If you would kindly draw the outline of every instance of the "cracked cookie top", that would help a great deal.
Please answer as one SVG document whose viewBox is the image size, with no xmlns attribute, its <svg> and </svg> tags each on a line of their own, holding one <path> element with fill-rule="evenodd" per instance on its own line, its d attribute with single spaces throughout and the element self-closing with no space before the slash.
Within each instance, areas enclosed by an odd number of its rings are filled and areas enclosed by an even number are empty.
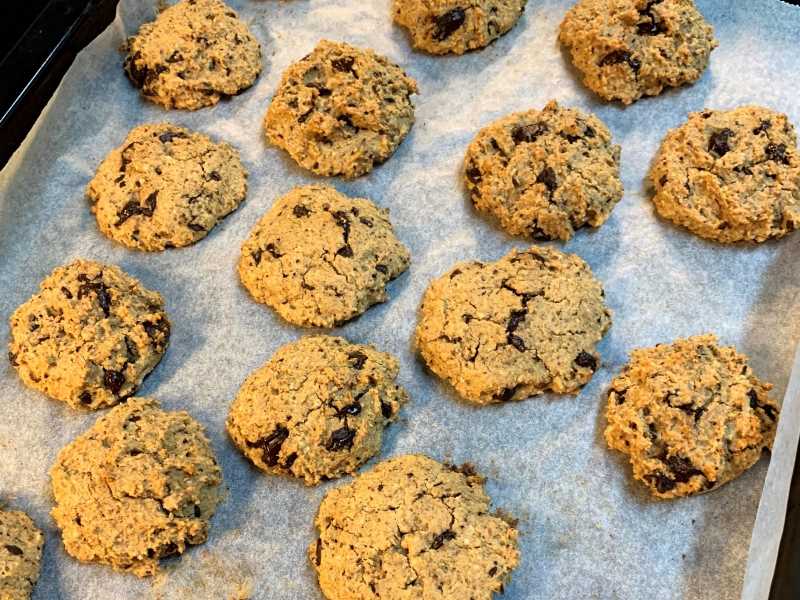
<svg viewBox="0 0 800 600">
<path fill-rule="evenodd" d="M 321 590 L 329 600 L 376 600 L 380 598 L 403 600 L 464 599 L 489 600 L 500 592 L 519 562 L 516 524 L 514 520 L 490 512 L 490 499 L 484 490 L 484 481 L 469 464 L 458 467 L 443 464 L 422 455 L 405 455 L 382 462 L 359 476 L 351 483 L 329 491 L 322 502 L 316 520 L 319 536 L 309 547 L 308 556 L 317 574 Z"/>
<path fill-rule="evenodd" d="M 552 100 L 541 111 L 533 110 L 511 114 L 483 128 L 469 146 L 465 157 L 464 179 L 472 201 L 478 210 L 495 216 L 503 229 L 509 233 L 539 240 L 570 239 L 578 228 L 588 225 L 598 227 L 606 220 L 624 192 L 619 173 L 620 147 L 612 143 L 610 131 L 596 116 L 560 106 Z"/>
<path fill-rule="evenodd" d="M 416 345 L 429 368 L 452 385 L 463 398 L 481 404 L 519 400 L 548 391 L 559 393 L 575 393 L 590 379 L 599 366 L 599 356 L 594 347 L 611 325 L 611 315 L 604 303 L 602 286 L 594 277 L 588 265 L 578 256 L 543 247 L 532 247 L 524 251 L 514 250 L 496 262 L 467 262 L 458 264 L 446 274 L 431 283 L 423 298 L 416 334 Z"/>
<path fill-rule="evenodd" d="M 773 385 L 759 380 L 747 364 L 747 358 L 732 347 L 719 347 L 715 335 L 705 334 L 633 351 L 629 363 L 611 384 L 606 413 L 608 424 L 604 433 L 608 446 L 629 456 L 635 478 L 643 482 L 655 497 L 673 498 L 700 493 L 713 489 L 739 476 L 756 462 L 764 449 L 771 449 L 780 409 L 768 394 Z"/>
<path fill-rule="evenodd" d="M 350 198 L 325 185 L 310 185 L 296 188 L 277 200 L 253 229 L 242 247 L 238 268 L 241 280 L 255 300 L 271 306 L 286 320 L 296 325 L 327 327 L 337 326 L 361 314 L 371 306 L 387 299 L 386 284 L 408 268 L 410 253 L 396 237 L 388 217 L 388 210 L 379 208 L 367 199 Z"/>
<path fill-rule="evenodd" d="M 55 503 L 52 516 L 60 529 L 66 551 L 80 561 L 101 563 L 142 577 L 157 573 L 159 558 L 183 553 L 188 546 L 203 543 L 207 537 L 209 521 L 221 499 L 222 474 L 201 425 L 185 412 L 170 412 L 162 410 L 153 398 L 132 398 L 99 418 L 92 427 L 61 450 L 50 472 Z"/>
<path fill-rule="evenodd" d="M 484 47 L 510 30 L 520 18 L 525 8 L 526 0 L 394 0 L 394 21 L 408 30 L 414 48 L 434 54 L 443 54 L 452 53 L 459 54 Z"/>
<path fill-rule="evenodd" d="M 44 540 L 43 534 L 28 515 L 19 511 L 8 511 L 0 510 L 0 597 L 4 600 L 28 600 L 39 577 L 42 551 Z"/>
<path fill-rule="evenodd" d="M 104 159 L 86 192 L 99 227 L 106 236 L 130 248 L 147 251 L 158 251 L 168 248 L 187 246 L 205 237 L 212 228 L 244 200 L 247 189 L 247 175 L 236 149 L 224 142 L 215 143 L 205 135 L 166 123 L 140 125 L 131 130 L 123 144 Z"/>
<path fill-rule="evenodd" d="M 705 238 L 727 243 L 743 241 L 761 242 L 786 235 L 800 226 L 800 160 L 794 128 L 785 115 L 760 106 L 745 106 L 725 111 L 707 110 L 690 114 L 687 122 L 667 134 L 648 174 L 655 191 L 653 201 L 660 215 Z"/>
<path fill-rule="evenodd" d="M 397 359 L 368 345 L 353 344 L 340 337 L 316 336 L 303 338 L 280 348 L 267 363 L 247 378 L 232 404 L 227 421 L 227 430 L 238 448 L 259 468 L 270 473 L 290 475 L 302 479 L 308 486 L 352 472 L 380 451 L 384 429 L 395 420 L 401 407 L 407 400 L 407 393 L 395 383 L 399 368 Z"/>
<path fill-rule="evenodd" d="M 272 100 L 264 120 L 267 139 L 274 145 L 287 151 L 299 165 L 319 175 L 353 178 L 366 174 L 390 157 L 408 133 L 414 121 L 414 107 L 409 97 L 417 92 L 416 82 L 394 63 L 370 50 L 357 48 L 344 43 L 322 40 L 310 54 L 288 67 Z"/>
<path fill-rule="evenodd" d="M 193 110 L 216 104 L 222 98 L 237 94 L 251 86 L 261 71 L 261 49 L 259 43 L 233 10 L 220 0 L 182 0 L 159 14 L 155 21 L 143 24 L 136 35 L 128 39 L 124 68 L 129 78 L 145 98 L 164 107 Z"/>
<path fill-rule="evenodd" d="M 718 45 L 711 27 L 699 12 L 692 0 L 580 0 L 569 11 L 560 26 L 559 39 L 570 52 L 575 67 L 583 73 L 585 85 L 606 100 L 619 100 L 628 105 L 642 97 L 660 94 L 664 88 L 680 86 L 698 80 L 708 64 L 710 53 Z"/>
<path fill-rule="evenodd" d="M 75 408 L 95 409 L 108 407 L 133 394 L 147 374 L 158 364 L 169 342 L 170 326 L 161 295 L 142 286 L 140 282 L 116 267 L 91 261 L 77 260 L 67 265 L 56 268 L 40 285 L 40 291 L 15 310 L 10 319 L 11 336 L 8 355 L 10 362 L 26 385 Z"/>
</svg>

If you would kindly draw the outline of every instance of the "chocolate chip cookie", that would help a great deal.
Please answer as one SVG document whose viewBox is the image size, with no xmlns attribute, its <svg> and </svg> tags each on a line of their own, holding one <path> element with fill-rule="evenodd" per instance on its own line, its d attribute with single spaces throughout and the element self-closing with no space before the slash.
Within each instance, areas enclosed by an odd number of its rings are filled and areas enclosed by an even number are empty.
<svg viewBox="0 0 800 600">
<path fill-rule="evenodd" d="M 293 64 L 285 71 L 267 112 L 264 123 L 268 142 L 287 151 L 299 165 L 319 175 L 353 178 L 366 174 L 391 156 L 408 133 L 414 121 L 414 107 L 409 97 L 417 92 L 417 84 L 397 65 L 371 50 L 358 48 L 344 43 L 322 40 L 310 54 Z"/>
<path fill-rule="evenodd" d="M 272 306 L 285 320 L 297 325 L 327 327 L 337 326 L 361 314 L 371 306 L 387 299 L 386 284 L 408 268 L 410 260 L 409 252 L 395 236 L 387 211 L 362 198 L 350 198 L 325 185 L 309 185 L 294 189 L 276 201 L 268 212 L 256 225 L 243 245 L 238 266 L 241 281 L 256 301 Z"/>
<path fill-rule="evenodd" d="M 606 220 L 624 192 L 620 177 L 620 147 L 612 143 L 610 131 L 596 116 L 560 106 L 552 100 L 541 111 L 533 110 L 511 114 L 483 128 L 469 146 L 466 154 L 464 177 L 472 201 L 476 208 L 497 218 L 502 228 L 509 233 L 539 240 L 570 239 L 578 228 L 588 225 L 598 227 Z"/>
<path fill-rule="evenodd" d="M 660 498 L 673 498 L 700 493 L 716 488 L 740 475 L 758 460 L 763 450 L 772 448 L 780 407 L 767 395 L 773 385 L 759 380 L 747 364 L 747 358 L 732 347 L 720 347 L 714 335 L 706 334 L 678 340 L 671 344 L 660 344 L 652 348 L 633 350 L 629 363 L 612 382 L 606 412 L 608 424 L 605 435 L 608 446 L 629 456 L 635 478 L 644 483 L 653 495 Z"/>
<path fill-rule="evenodd" d="M 132 398 L 99 418 L 91 428 L 61 450 L 50 472 L 55 503 L 51 514 L 62 533 L 65 551 L 80 561 L 106 564 L 117 570 L 147 576 L 157 573 L 159 559 L 184 552 L 188 545 L 202 544 L 207 538 L 209 521 L 221 499 L 222 474 L 201 425 L 185 412 L 164 412 L 152 398 Z"/>
<path fill-rule="evenodd" d="M 143 24 L 136 35 L 128 39 L 124 67 L 129 78 L 146 99 L 165 107 L 192 110 L 214 105 L 222 98 L 238 94 L 252 85 L 261 70 L 261 51 L 259 43 L 233 10 L 220 0 L 182 0 L 165 10 L 152 22 Z"/>
<path fill-rule="evenodd" d="M 707 110 L 690 114 L 687 122 L 667 134 L 653 163 L 649 176 L 655 191 L 653 201 L 660 215 L 705 238 L 727 243 L 743 241 L 762 242 L 768 239 L 782 237 L 800 226 L 800 160 L 794 128 L 785 115 L 763 107 L 744 106 L 726 111 Z"/>
<path fill-rule="evenodd" d="M 227 429 L 236 446 L 259 468 L 270 473 L 292 475 L 311 485 L 352 472 L 380 451 L 384 429 L 395 420 L 401 407 L 408 400 L 405 391 L 394 382 L 400 369 L 396 359 L 367 345 L 353 344 L 340 337 L 315 336 L 303 338 L 280 348 L 267 363 L 247 378 L 231 407 L 227 421 Z"/>
<path fill-rule="evenodd" d="M 10 319 L 11 337 L 8 354 L 10 362 L 26 385 L 75 408 L 95 409 L 108 407 L 133 394 L 146 376 L 158 364 L 168 345 L 171 328 L 161 295 L 142 286 L 140 282 L 115 266 L 77 259 L 68 265 L 56 268 L 40 285 L 40 291 L 15 310 Z"/>
<path fill-rule="evenodd" d="M 590 379 L 599 366 L 599 357 L 594 347 L 611 325 L 611 315 L 604 303 L 602 286 L 594 277 L 588 265 L 578 256 L 543 247 L 532 247 L 524 251 L 514 250 L 496 262 L 462 262 L 431 283 L 423 298 L 416 334 L 416 344 L 429 369 L 450 383 L 463 398 L 481 404 L 520 400 L 549 390 L 558 393 L 575 393 Z"/>
<path fill-rule="evenodd" d="M 131 130 L 123 144 L 104 159 L 86 192 L 99 227 L 106 236 L 130 248 L 147 251 L 158 251 L 168 248 L 187 246 L 205 237 L 212 228 L 244 200 L 247 189 L 247 174 L 241 163 L 238 151 L 225 142 L 215 142 L 205 135 L 166 123 L 141 125 Z"/>
<path fill-rule="evenodd" d="M 423 599 L 459 600 L 463 599 L 488 600 L 500 593 L 519 561 L 516 524 L 513 519 L 490 512 L 490 499 L 484 490 L 484 480 L 469 464 L 458 467 L 443 464 L 422 455 L 405 455 L 382 462 L 350 483 L 329 491 L 322 502 L 316 520 L 320 538 L 310 545 L 308 553 L 323 593 L 328 600 Z"/>
<path fill-rule="evenodd" d="M 580 0 L 569 11 L 560 26 L 559 39 L 570 52 L 575 67 L 583 73 L 585 85 L 606 100 L 619 100 L 628 105 L 642 97 L 660 94 L 665 88 L 681 86 L 698 80 L 708 65 L 710 54 L 717 45 L 712 28 L 698 11 L 693 0 Z"/>
<path fill-rule="evenodd" d="M 437 0 L 433 2 L 429 0 L 394 0 L 394 21 L 408 30 L 414 48 L 434 54 L 462 54 L 468 51 L 482 48 L 509 31 L 516 23 L 523 13 L 527 0 Z"/>
<path fill-rule="evenodd" d="M 0 510 L 0 600 L 28 600 L 39 577 L 44 536 L 29 516 L 23 512 Z"/>
</svg>

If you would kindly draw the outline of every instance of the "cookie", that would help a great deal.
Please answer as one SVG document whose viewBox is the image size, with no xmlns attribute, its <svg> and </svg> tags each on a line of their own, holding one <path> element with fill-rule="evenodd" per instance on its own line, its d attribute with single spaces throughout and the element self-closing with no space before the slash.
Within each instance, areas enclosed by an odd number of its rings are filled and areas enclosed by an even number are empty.
<svg viewBox="0 0 800 600">
<path fill-rule="evenodd" d="M 165 107 L 192 110 L 214 105 L 221 99 L 238 94 L 252 85 L 261 71 L 261 51 L 259 43 L 233 10 L 220 0 L 182 0 L 162 11 L 153 22 L 143 24 L 136 35 L 128 39 L 124 67 L 127 76 L 148 100 Z"/>
<path fill-rule="evenodd" d="M 379 208 L 367 199 L 348 197 L 327 186 L 309 185 L 294 189 L 279 199 L 256 225 L 243 245 L 238 266 L 241 281 L 255 300 L 272 307 L 286 320 L 296 325 L 328 327 L 337 326 L 361 314 L 371 306 L 387 299 L 386 284 L 406 270 L 410 261 L 409 252 L 395 236 L 387 210 Z"/>
<path fill-rule="evenodd" d="M 74 408 L 95 409 L 108 407 L 132 395 L 161 359 L 169 343 L 170 327 L 161 295 L 142 286 L 140 282 L 115 266 L 77 259 L 68 265 L 56 268 L 40 285 L 40 291 L 15 310 L 10 319 L 9 361 L 25 384 Z"/>
<path fill-rule="evenodd" d="M 86 192 L 99 227 L 105 235 L 129 248 L 147 251 L 160 251 L 168 248 L 188 246 L 205 237 L 211 229 L 243 201 L 247 190 L 247 174 L 241 163 L 238 151 L 225 142 L 215 142 L 205 135 L 166 123 L 140 125 L 130 131 L 122 146 L 112 151 L 100 165 Z"/>
<path fill-rule="evenodd" d="M 39 577 L 44 536 L 32 520 L 24 512 L 0 510 L 0 600 L 28 600 Z"/>
<path fill-rule="evenodd" d="M 519 561 L 516 524 L 512 519 L 490 512 L 490 499 L 484 490 L 484 478 L 476 474 L 472 466 L 453 467 L 420 455 L 405 455 L 382 462 L 350 483 L 329 491 L 322 502 L 316 520 L 319 536 L 309 547 L 309 558 L 317 574 L 323 594 L 330 600 L 422 599 L 459 600 L 463 599 L 488 600 L 500 593 Z"/>
<path fill-rule="evenodd" d="M 652 165 L 649 176 L 655 191 L 653 201 L 659 214 L 699 236 L 725 243 L 744 241 L 759 242 L 783 236 L 800 227 L 800 160 L 794 128 L 785 115 L 762 107 L 746 106 L 726 111 L 706 111 L 690 114 L 687 122 L 667 134 Z"/>
<path fill-rule="evenodd" d="M 611 325 L 611 316 L 603 301 L 604 291 L 586 263 L 577 256 L 542 247 L 532 247 L 524 251 L 514 250 L 496 262 L 462 262 L 431 283 L 423 297 L 416 334 L 416 345 L 423 359 L 433 372 L 451 384 L 459 395 L 472 402 L 482 404 L 519 400 L 548 391 L 559 393 L 576 393 L 592 376 L 599 366 L 599 357 L 594 347 Z"/>
<path fill-rule="evenodd" d="M 394 21 L 408 30 L 414 48 L 433 54 L 462 54 L 468 51 L 483 48 L 513 28 L 523 13 L 527 0 L 434 0 L 394 0 Z"/>
<path fill-rule="evenodd" d="M 185 412 L 164 412 L 152 398 L 132 398 L 99 418 L 91 428 L 61 450 L 50 472 L 55 503 L 51 514 L 61 531 L 66 552 L 82 562 L 97 562 L 141 577 L 157 573 L 159 559 L 184 552 L 188 545 L 202 544 L 207 538 L 210 520 L 221 498 L 222 473 L 201 425 Z"/>
<path fill-rule="evenodd" d="M 240 389 L 231 407 L 227 421 L 227 430 L 239 450 L 259 468 L 269 473 L 294 476 L 311 485 L 357 471 L 358 467 L 380 451 L 384 429 L 395 420 L 401 407 L 407 400 L 407 393 L 394 382 L 400 368 L 395 358 L 370 346 L 351 343 L 341 337 L 315 336 L 303 338 L 280 348 L 267 363 L 250 375 Z"/>
<path fill-rule="evenodd" d="M 559 239 L 568 241 L 578 228 L 588 225 L 597 227 L 605 222 L 624 192 L 620 177 L 620 147 L 612 143 L 610 131 L 596 116 L 560 106 L 552 100 L 541 111 L 533 110 L 511 114 L 483 128 L 469 146 L 466 154 L 464 177 L 473 204 L 480 211 L 494 216 L 506 232 L 539 240 Z"/>
<path fill-rule="evenodd" d="M 340 175 L 350 179 L 366 174 L 391 156 L 408 133 L 414 121 L 414 107 L 409 97 L 417 92 L 417 84 L 397 65 L 371 50 L 357 48 L 344 43 L 322 40 L 310 54 L 290 66 L 285 72 L 266 114 L 264 124 L 268 141 L 287 152 L 302 167 L 320 175 L 329 176 Z"/>
<path fill-rule="evenodd" d="M 712 28 L 698 11 L 692 0 L 580 0 L 568 12 L 560 26 L 559 39 L 570 53 L 574 65 L 584 75 L 584 84 L 605 100 L 618 100 L 628 105 L 644 96 L 658 95 L 666 88 L 692 83 L 699 79 L 708 64 L 710 54 L 718 45 Z"/>
<path fill-rule="evenodd" d="M 659 498 L 675 498 L 704 492 L 716 488 L 740 475 L 758 460 L 763 450 L 772 447 L 780 408 L 768 395 L 772 385 L 759 380 L 747 364 L 747 358 L 732 347 L 720 347 L 714 335 L 706 334 L 678 340 L 673 343 L 633 351 L 629 363 L 611 384 L 606 413 L 608 424 L 604 433 L 608 446 L 629 456 L 635 478 L 645 484 L 653 495 Z"/>
</svg>

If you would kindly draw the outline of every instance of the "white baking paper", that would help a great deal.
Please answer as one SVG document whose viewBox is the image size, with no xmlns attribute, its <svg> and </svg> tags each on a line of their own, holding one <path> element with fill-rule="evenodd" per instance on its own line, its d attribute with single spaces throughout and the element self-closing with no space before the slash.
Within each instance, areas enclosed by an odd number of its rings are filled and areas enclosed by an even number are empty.
<svg viewBox="0 0 800 600">
<path fill-rule="evenodd" d="M 263 44 L 265 70 L 252 89 L 211 109 L 167 112 L 142 100 L 123 74 L 118 46 L 156 11 L 154 0 L 122 0 L 118 19 L 79 56 L 32 133 L 0 175 L 0 311 L 4 321 L 54 267 L 79 256 L 115 263 L 164 295 L 173 325 L 171 347 L 140 393 L 158 397 L 167 409 L 186 409 L 205 425 L 223 467 L 229 495 L 214 517 L 209 542 L 167 563 L 164 577 L 144 581 L 94 565 L 81 565 L 66 555 L 49 513 L 52 503 L 47 472 L 59 449 L 91 424 L 98 415 L 79 413 L 24 387 L 5 360 L 0 368 L 0 493 L 9 505 L 29 511 L 46 533 L 44 564 L 35 599 L 234 598 L 317 600 L 322 598 L 305 557 L 319 500 L 337 481 L 314 488 L 256 471 L 236 451 L 223 432 L 228 407 L 243 379 L 283 344 L 305 334 L 248 297 L 234 272 L 239 248 L 251 227 L 277 197 L 297 185 L 317 180 L 263 140 L 261 120 L 282 71 L 324 37 L 370 47 L 400 63 L 419 83 L 417 123 L 396 154 L 373 173 L 354 182 L 331 181 L 341 192 L 368 197 L 389 208 L 399 236 L 411 249 L 414 264 L 390 288 L 391 300 L 336 331 L 354 341 L 371 343 L 401 358 L 401 380 L 413 399 L 389 433 L 380 458 L 414 451 L 457 462 L 470 461 L 486 476 L 495 504 L 520 518 L 522 560 L 504 596 L 508 599 L 735 599 L 742 593 L 751 537 L 769 461 L 765 458 L 735 482 L 704 496 L 669 502 L 655 502 L 631 477 L 626 459 L 607 450 L 602 438 L 606 389 L 632 349 L 710 330 L 748 354 L 757 373 L 775 383 L 775 398 L 783 398 L 800 332 L 800 234 L 757 246 L 723 246 L 701 240 L 654 215 L 644 175 L 664 133 L 695 110 L 759 103 L 785 112 L 800 125 L 799 10 L 775 0 L 698 0 L 698 6 L 715 27 L 720 43 L 703 78 L 694 85 L 627 107 L 603 104 L 583 88 L 556 41 L 556 30 L 570 0 L 531 0 L 519 25 L 489 48 L 460 57 L 431 57 L 411 51 L 404 32 L 391 23 L 390 0 L 230 0 Z M 472 210 L 461 185 L 461 160 L 476 130 L 508 112 L 542 106 L 551 99 L 599 114 L 621 145 L 625 196 L 606 224 L 596 231 L 582 231 L 562 248 L 583 256 L 604 284 L 615 322 L 599 347 L 604 365 L 577 397 L 547 395 L 522 402 L 481 408 L 470 407 L 424 370 L 410 343 L 418 304 L 429 281 L 463 259 L 493 260 L 525 242 L 510 238 Z M 163 120 L 187 126 L 236 144 L 250 173 L 247 201 L 194 247 L 151 254 L 129 251 L 100 235 L 82 192 L 100 161 L 137 124 Z M 783 505 L 766 505 L 756 533 L 749 591 L 768 586 L 772 552 L 780 537 Z M 800 420 L 797 394 L 786 405 L 769 478 L 771 489 L 784 490 L 789 481 Z M 0 347 L 8 343 L 8 328 L 0 326 Z"/>
</svg>

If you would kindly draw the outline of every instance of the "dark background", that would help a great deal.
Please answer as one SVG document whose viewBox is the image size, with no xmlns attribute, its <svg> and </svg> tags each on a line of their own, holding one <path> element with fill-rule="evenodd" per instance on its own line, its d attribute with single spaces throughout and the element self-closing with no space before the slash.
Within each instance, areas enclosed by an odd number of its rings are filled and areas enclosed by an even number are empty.
<svg viewBox="0 0 800 600">
<path fill-rule="evenodd" d="M 78 52 L 113 20 L 118 0 L 8 0 L 0 4 L 0 82 L 4 82 L 0 88 L 0 168 L 2 168 L 26 135 Z M 770 596 L 771 600 L 800 600 L 800 465 L 797 461 L 792 482 L 785 528 Z M 800 0 L 784 0 L 791 4 L 800 5 Z"/>
</svg>

